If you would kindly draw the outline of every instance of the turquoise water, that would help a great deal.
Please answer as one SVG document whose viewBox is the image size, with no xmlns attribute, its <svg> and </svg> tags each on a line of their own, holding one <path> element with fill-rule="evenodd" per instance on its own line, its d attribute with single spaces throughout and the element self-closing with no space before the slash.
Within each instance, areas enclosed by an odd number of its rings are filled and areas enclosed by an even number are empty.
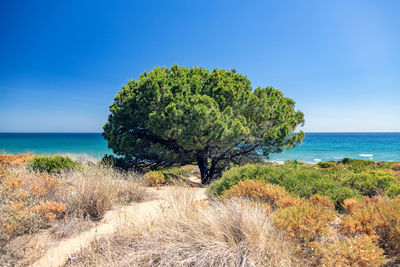
<svg viewBox="0 0 400 267">
<path fill-rule="evenodd" d="M 270 155 L 270 160 L 277 161 L 283 161 L 293 159 L 306 162 L 315 162 L 331 160 L 338 160 L 346 157 L 362 159 L 370 159 L 376 161 L 400 161 L 400 133 L 307 133 L 302 146 L 279 154 Z M 112 154 L 111 150 L 107 148 L 107 143 L 100 133 L 0 133 L 0 153 L 8 153 L 12 154 L 32 152 L 38 154 L 53 154 L 57 153 L 66 154 L 75 154 L 89 157 L 100 158 L 105 154 Z"/>
<path fill-rule="evenodd" d="M 107 142 L 100 133 L 0 133 L 0 153 L 6 153 L 13 154 L 22 153 L 49 154 L 76 154 L 83 158 L 100 158 L 105 154 L 111 154 L 112 150 L 107 148 Z"/>
<path fill-rule="evenodd" d="M 360 159 L 367 159 L 377 161 L 400 161 L 400 133 L 306 133 L 306 136 L 301 147 L 297 147 L 279 154 L 271 155 L 270 159 L 276 161 L 282 161 L 296 159 L 305 162 L 309 162 L 313 163 L 321 161 L 338 160 L 346 157 Z"/>
</svg>

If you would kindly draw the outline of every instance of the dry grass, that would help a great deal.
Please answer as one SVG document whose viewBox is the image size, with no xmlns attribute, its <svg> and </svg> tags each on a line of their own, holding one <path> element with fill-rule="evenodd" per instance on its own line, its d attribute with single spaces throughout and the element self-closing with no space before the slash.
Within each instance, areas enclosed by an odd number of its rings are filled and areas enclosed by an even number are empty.
<svg viewBox="0 0 400 267">
<path fill-rule="evenodd" d="M 55 238 L 64 238 L 88 229 L 93 225 L 91 221 L 101 219 L 107 210 L 114 205 L 126 204 L 133 201 L 139 202 L 145 198 L 145 189 L 141 186 L 142 178 L 136 174 L 118 172 L 110 168 L 92 164 L 85 165 L 79 170 L 54 175 L 34 173 L 25 165 L 27 156 L 3 156 L 0 168 L 0 265 L 18 265 L 30 257 L 28 253 L 18 253 L 21 247 L 21 240 L 25 240 L 28 247 L 38 247 L 32 241 L 40 230 L 51 227 L 50 231 Z M 32 253 L 39 254 L 33 248 Z"/>
<path fill-rule="evenodd" d="M 92 220 L 98 220 L 102 218 L 107 210 L 111 208 L 113 204 L 126 204 L 133 201 L 138 202 L 143 201 L 145 194 L 145 190 L 141 185 L 142 180 L 140 176 L 134 173 L 126 173 L 117 171 L 111 168 L 97 165 L 88 165 L 80 171 L 67 172 L 60 175 L 61 178 L 67 185 L 61 193 L 57 196 L 67 207 L 67 215 L 75 217 L 80 217 L 85 218 L 89 216 Z"/>
<path fill-rule="evenodd" d="M 176 190 L 170 196 L 170 207 L 166 209 L 160 218 L 150 223 L 126 225 L 110 238 L 98 240 L 92 243 L 90 247 L 73 256 L 72 265 L 89 266 L 95 265 L 100 266 L 306 266 L 305 262 L 300 262 L 295 256 L 295 248 L 284 236 L 275 230 L 267 213 L 259 206 L 244 200 L 228 200 L 224 202 L 216 201 L 209 204 L 203 201 L 196 200 L 189 190 Z"/>
</svg>

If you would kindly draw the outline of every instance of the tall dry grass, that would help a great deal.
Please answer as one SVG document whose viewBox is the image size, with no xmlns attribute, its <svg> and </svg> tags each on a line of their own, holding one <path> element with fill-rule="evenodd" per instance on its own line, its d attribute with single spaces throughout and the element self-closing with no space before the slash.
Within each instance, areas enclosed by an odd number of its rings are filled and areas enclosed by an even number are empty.
<svg viewBox="0 0 400 267">
<path fill-rule="evenodd" d="M 119 171 L 112 168 L 100 165 L 89 164 L 79 171 L 67 172 L 60 175 L 60 177 L 67 185 L 57 197 L 61 202 L 66 203 L 67 209 L 67 214 L 74 217 L 89 217 L 93 220 L 98 220 L 102 218 L 107 210 L 113 205 L 118 204 L 126 204 L 133 201 L 138 202 L 143 201 L 145 194 L 145 190 L 142 184 L 142 176 L 132 172 L 128 173 Z"/>
<path fill-rule="evenodd" d="M 51 228 L 49 232 L 56 238 L 64 238 L 90 228 L 95 220 L 100 220 L 108 209 L 115 205 L 126 204 L 133 201 L 138 202 L 143 200 L 145 196 L 145 190 L 142 184 L 142 177 L 134 173 L 124 173 L 96 164 L 85 164 L 77 170 L 50 175 L 46 173 L 35 173 L 23 162 L 13 163 L 21 157 L 12 156 L 8 157 L 4 156 L 0 169 L 0 265 L 20 265 L 29 255 L 18 253 L 22 250 L 27 250 L 38 245 L 33 243 L 41 229 Z"/>
<path fill-rule="evenodd" d="M 72 265 L 89 266 L 95 265 L 100 266 L 306 266 L 307 264 L 295 258 L 295 248 L 282 234 L 275 230 L 269 217 L 262 207 L 244 200 L 213 201 L 209 203 L 202 200 L 197 200 L 193 190 L 176 189 L 169 194 L 169 199 L 170 206 L 155 220 L 148 223 L 137 223 L 129 225 L 125 225 L 111 237 L 92 242 L 91 246 L 82 250 L 79 254 L 73 256 Z"/>
</svg>

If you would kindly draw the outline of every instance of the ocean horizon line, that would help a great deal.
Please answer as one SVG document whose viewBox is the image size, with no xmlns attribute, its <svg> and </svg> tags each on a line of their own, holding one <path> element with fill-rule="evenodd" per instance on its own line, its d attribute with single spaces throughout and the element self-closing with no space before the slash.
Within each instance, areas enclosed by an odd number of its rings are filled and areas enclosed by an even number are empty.
<svg viewBox="0 0 400 267">
<path fill-rule="evenodd" d="M 289 150 L 285 150 L 280 153 L 274 153 L 270 155 L 270 160 L 282 162 L 296 159 L 303 162 L 316 162 L 323 161 L 338 160 L 346 157 L 378 161 L 400 161 L 400 132 L 305 132 L 306 137 L 301 145 Z M 96 158 L 100 158 L 106 154 L 112 154 L 112 150 L 108 148 L 108 144 L 100 132 L 0 132 L 0 154 L 9 153 L 13 154 L 20 153 L 55 154 L 71 153 L 76 154 L 85 153 Z"/>
<path fill-rule="evenodd" d="M 103 132 L 80 131 L 72 132 L 74 131 L 65 132 L 59 131 L 61 132 L 56 131 L 52 132 L 53 131 L 45 132 L 37 132 L 35 131 L 31 132 L 25 131 L 17 132 L 15 131 L 11 132 L 5 131 L 7 132 L 1 132 L 0 130 L 0 134 L 25 134 L 23 133 L 30 134 L 65 134 L 69 133 L 74 134 L 102 134 Z M 304 131 L 305 133 L 328 134 L 332 133 L 333 134 L 344 134 L 348 133 L 350 134 L 355 133 L 359 134 L 360 133 L 367 133 L 365 134 L 372 133 L 377 133 L 381 134 L 388 133 L 400 133 L 400 131 L 362 131 L 358 132 L 354 131 L 336 131 L 338 132 L 330 131 Z"/>
</svg>

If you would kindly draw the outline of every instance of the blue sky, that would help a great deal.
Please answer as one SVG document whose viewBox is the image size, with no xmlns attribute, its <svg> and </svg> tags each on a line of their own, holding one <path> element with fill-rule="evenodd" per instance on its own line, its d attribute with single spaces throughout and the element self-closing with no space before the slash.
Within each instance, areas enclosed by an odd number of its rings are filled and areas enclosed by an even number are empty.
<svg viewBox="0 0 400 267">
<path fill-rule="evenodd" d="M 0 132 L 100 132 L 108 116 L 108 107 L 123 83 L 156 66 L 169 66 L 175 63 L 186 66 L 202 66 L 208 68 L 234 68 L 248 77 L 254 87 L 271 85 L 295 100 L 297 108 L 305 113 L 305 131 L 400 131 L 400 1 L 354 1 L 350 0 L 336 1 L 288 1 L 126 1 L 13 1 L 0 1 Z"/>
</svg>

